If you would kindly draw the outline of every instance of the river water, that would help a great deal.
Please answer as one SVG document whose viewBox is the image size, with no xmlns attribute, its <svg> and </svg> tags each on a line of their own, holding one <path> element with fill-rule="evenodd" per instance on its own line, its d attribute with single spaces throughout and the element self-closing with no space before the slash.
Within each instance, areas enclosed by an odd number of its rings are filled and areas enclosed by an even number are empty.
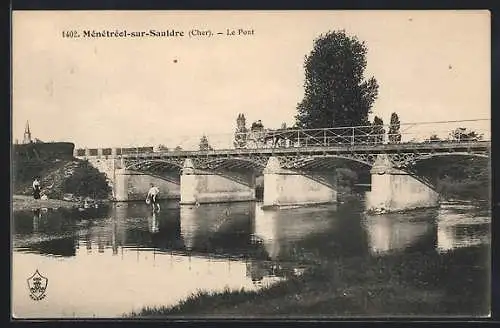
<svg viewBox="0 0 500 328">
<path fill-rule="evenodd" d="M 154 212 L 143 202 L 111 204 L 109 208 L 82 210 L 48 210 L 16 212 L 13 217 L 12 294 L 12 313 L 18 318 L 118 317 L 146 306 L 173 305 L 198 290 L 222 291 L 226 288 L 254 290 L 301 273 L 316 263 L 312 259 L 344 258 L 415 254 L 467 252 L 479 246 L 490 245 L 490 211 L 465 204 L 443 204 L 440 208 L 397 214 L 370 216 L 363 213 L 363 202 L 272 211 L 262 211 L 259 203 L 253 202 L 191 206 L 179 206 L 178 201 L 163 202 L 158 213 Z M 46 297 L 38 301 L 31 299 L 27 280 L 37 271 L 47 279 Z M 483 257 L 462 256 L 459 265 L 489 268 L 488 254 Z M 467 292 L 481 295 L 486 291 L 478 289 Z"/>
</svg>

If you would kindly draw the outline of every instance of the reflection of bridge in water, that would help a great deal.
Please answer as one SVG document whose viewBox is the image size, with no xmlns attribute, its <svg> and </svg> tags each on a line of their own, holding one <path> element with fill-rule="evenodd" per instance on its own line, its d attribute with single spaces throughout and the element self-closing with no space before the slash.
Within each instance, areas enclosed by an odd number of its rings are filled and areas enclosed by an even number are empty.
<svg viewBox="0 0 500 328">
<path fill-rule="evenodd" d="M 121 303 L 128 308 L 139 300 L 142 306 L 173 305 L 198 290 L 217 292 L 226 288 L 255 290 L 264 285 L 299 275 L 307 268 L 316 266 L 318 262 L 341 263 L 345 260 L 368 257 L 376 250 L 376 256 L 395 252 L 403 264 L 409 252 L 414 252 L 420 260 L 422 249 L 444 251 L 468 245 L 469 241 L 488 232 L 488 224 L 469 224 L 471 215 L 439 210 L 421 216 L 401 214 L 399 218 L 384 216 L 362 218 L 358 204 L 333 205 L 278 211 L 264 211 L 254 203 L 220 204 L 179 207 L 177 203 L 162 203 L 162 210 L 153 216 L 149 207 L 142 202 L 116 204 L 106 213 L 67 212 L 59 211 L 15 213 L 13 221 L 14 265 L 21 278 L 25 275 L 20 272 L 36 263 L 42 264 L 41 271 L 54 281 L 50 291 L 53 300 L 65 295 L 75 301 L 53 308 L 71 309 L 76 306 L 85 309 L 85 302 L 109 312 Z M 26 298 L 26 283 L 23 277 L 17 288 L 19 294 Z M 112 291 L 103 301 L 98 295 L 103 289 Z M 433 280 L 435 268 L 423 269 Z M 78 276 L 79 282 L 75 284 L 70 276 Z M 42 255 L 24 254 L 28 252 Z"/>
<path fill-rule="evenodd" d="M 402 251 L 407 251 L 412 248 L 434 250 L 445 252 L 464 247 L 490 244 L 490 227 L 491 217 L 486 213 L 479 215 L 470 214 L 475 209 L 473 207 L 463 213 L 453 208 L 447 208 L 431 209 L 407 213 L 403 216 L 399 214 L 365 215 L 363 221 L 369 240 L 370 253 L 379 255 Z"/>
<path fill-rule="evenodd" d="M 437 233 L 437 250 L 440 252 L 447 252 L 459 248 L 475 246 L 489 244 L 491 239 L 491 213 L 482 212 L 471 214 L 471 212 L 476 212 L 472 206 L 466 206 L 461 211 L 445 208 L 441 209 L 438 216 Z"/>
<path fill-rule="evenodd" d="M 428 210 L 414 212 L 406 215 L 397 214 L 365 215 L 363 219 L 363 223 L 368 234 L 370 253 L 380 255 L 401 251 L 406 251 L 410 248 L 425 249 L 430 250 L 435 249 L 437 236 L 436 223 L 437 209 L 432 209 Z"/>
<path fill-rule="evenodd" d="M 106 217 L 89 218 L 83 213 L 76 213 L 77 219 L 57 211 L 27 213 L 16 217 L 14 228 L 15 247 L 22 251 L 59 256 L 75 256 L 79 251 L 106 253 L 109 249 L 114 257 L 126 250 L 189 257 L 199 257 L 217 260 L 245 260 L 249 266 L 247 271 L 257 277 L 264 272 L 275 275 L 291 274 L 301 267 L 311 265 L 331 256 L 363 256 L 369 253 L 381 255 L 389 253 L 428 250 L 447 251 L 455 248 L 487 243 L 489 239 L 489 218 L 485 216 L 473 217 L 469 214 L 461 214 L 450 209 L 431 209 L 404 214 L 362 215 L 361 222 L 352 216 L 347 216 L 334 205 L 321 207 L 299 208 L 289 211 L 264 211 L 253 202 L 178 207 L 175 203 L 163 204 L 161 212 L 153 214 L 145 203 L 122 203 L 114 205 L 108 213 L 100 213 Z"/>
</svg>

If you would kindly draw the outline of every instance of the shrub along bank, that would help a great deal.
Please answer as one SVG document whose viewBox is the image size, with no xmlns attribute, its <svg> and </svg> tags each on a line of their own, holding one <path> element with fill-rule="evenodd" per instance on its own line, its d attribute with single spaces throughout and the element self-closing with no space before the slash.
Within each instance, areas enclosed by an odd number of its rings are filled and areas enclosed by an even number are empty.
<svg viewBox="0 0 500 328">
<path fill-rule="evenodd" d="M 14 194 L 23 195 L 32 195 L 32 178 L 36 176 L 41 176 L 41 191 L 51 199 L 62 199 L 64 194 L 70 193 L 75 196 L 88 197 L 96 199 L 104 199 L 108 198 L 110 191 L 105 175 L 89 164 L 88 161 L 76 159 L 59 159 L 36 160 L 23 161 L 14 164 Z"/>
</svg>

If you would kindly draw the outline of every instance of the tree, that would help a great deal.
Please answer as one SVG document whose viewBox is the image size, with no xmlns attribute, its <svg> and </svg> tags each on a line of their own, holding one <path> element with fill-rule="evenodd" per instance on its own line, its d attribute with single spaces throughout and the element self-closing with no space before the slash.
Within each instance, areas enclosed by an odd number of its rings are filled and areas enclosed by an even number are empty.
<svg viewBox="0 0 500 328">
<path fill-rule="evenodd" d="M 253 122 L 250 128 L 250 132 L 249 138 L 253 147 L 259 147 L 263 145 L 265 141 L 264 139 L 265 131 L 264 126 L 261 120 L 258 120 Z"/>
<path fill-rule="evenodd" d="M 313 50 L 305 59 L 305 95 L 302 101 L 297 106 L 298 113 L 295 117 L 299 128 L 320 128 L 363 125 L 369 125 L 368 115 L 371 111 L 372 106 L 378 95 L 378 83 L 374 77 L 364 80 L 364 73 L 367 63 L 366 57 L 367 48 L 364 42 L 360 42 L 356 37 L 349 37 L 343 30 L 330 32 L 319 36 L 314 42 Z"/>
<path fill-rule="evenodd" d="M 371 133 L 373 142 L 377 144 L 382 143 L 383 144 L 385 131 L 383 125 L 384 125 L 383 121 L 380 117 L 376 116 L 375 115 L 372 125 L 372 131 Z"/>
<path fill-rule="evenodd" d="M 458 141 L 477 141 L 482 139 L 482 135 L 479 134 L 474 131 L 470 131 L 465 128 L 463 128 L 459 127 L 451 132 L 449 137 L 453 140 Z"/>
<path fill-rule="evenodd" d="M 111 190 L 109 186 L 104 173 L 100 172 L 87 161 L 79 161 L 78 165 L 75 167 L 73 173 L 64 179 L 63 191 L 66 193 L 71 193 L 77 196 L 89 196 L 93 198 L 106 198 Z"/>
<path fill-rule="evenodd" d="M 254 131 L 262 131 L 264 128 L 263 124 L 261 120 L 256 120 L 258 121 L 254 121 L 251 126 L 251 130 Z"/>
<path fill-rule="evenodd" d="M 208 139 L 206 135 L 203 135 L 200 140 L 199 146 L 199 150 L 202 151 L 206 151 L 214 149 L 209 145 Z"/>
<path fill-rule="evenodd" d="M 180 146 L 176 146 L 174 149 L 174 151 L 182 151 L 182 147 Z"/>
<path fill-rule="evenodd" d="M 244 115 L 245 114 L 240 113 L 238 116 L 237 121 L 237 125 L 235 133 L 234 141 L 233 143 L 235 148 L 245 148 L 247 145 L 247 135 L 248 131 L 246 127 L 246 119 Z"/>
<path fill-rule="evenodd" d="M 155 148 L 159 151 L 168 151 L 168 147 L 162 144 L 160 144 Z"/>
<path fill-rule="evenodd" d="M 347 187 L 352 189 L 354 185 L 355 184 L 356 184 L 358 180 L 358 176 L 356 172 L 355 171 L 348 168 L 338 168 L 335 170 L 336 174 L 337 182 L 337 187 Z"/>
<path fill-rule="evenodd" d="M 399 117 L 398 117 L 397 113 L 393 112 L 391 115 L 388 140 L 389 138 L 389 143 L 397 143 L 401 142 L 400 123 Z"/>
<path fill-rule="evenodd" d="M 432 134 L 429 138 L 424 141 L 427 142 L 437 142 L 442 140 L 436 135 L 438 134 Z"/>
</svg>

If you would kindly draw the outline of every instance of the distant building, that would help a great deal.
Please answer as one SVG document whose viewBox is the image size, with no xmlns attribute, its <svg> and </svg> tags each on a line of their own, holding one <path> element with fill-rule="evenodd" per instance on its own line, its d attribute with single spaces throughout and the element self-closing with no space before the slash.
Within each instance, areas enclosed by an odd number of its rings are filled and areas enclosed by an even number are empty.
<svg viewBox="0 0 500 328">
<path fill-rule="evenodd" d="M 27 144 L 32 143 L 31 133 L 30 130 L 29 126 L 29 122 L 27 120 L 24 134 L 23 143 L 23 144 Z"/>
</svg>

